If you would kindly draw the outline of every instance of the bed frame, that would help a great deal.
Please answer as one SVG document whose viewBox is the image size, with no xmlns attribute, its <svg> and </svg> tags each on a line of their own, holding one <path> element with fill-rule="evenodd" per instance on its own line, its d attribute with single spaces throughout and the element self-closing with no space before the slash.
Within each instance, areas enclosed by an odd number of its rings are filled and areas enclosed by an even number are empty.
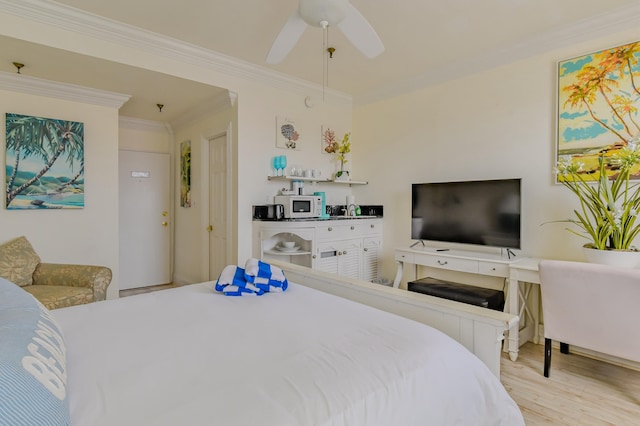
<svg viewBox="0 0 640 426">
<path fill-rule="evenodd" d="M 500 365 L 501 349 L 505 332 L 518 326 L 519 320 L 518 316 L 462 303 L 398 289 L 368 282 L 339 276 L 284 262 L 270 261 L 270 263 L 282 268 L 289 281 L 367 305 L 423 323 L 438 329 L 462 344 L 484 362 L 493 373 L 500 379 Z"/>
</svg>

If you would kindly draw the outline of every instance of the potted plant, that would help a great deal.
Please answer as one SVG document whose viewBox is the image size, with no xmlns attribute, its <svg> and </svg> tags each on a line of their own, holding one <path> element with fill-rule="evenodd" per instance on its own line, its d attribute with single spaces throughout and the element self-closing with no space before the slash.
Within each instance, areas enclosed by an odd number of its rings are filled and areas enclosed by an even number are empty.
<svg viewBox="0 0 640 426">
<path fill-rule="evenodd" d="M 640 208 L 640 184 L 630 182 L 634 167 L 640 164 L 640 152 L 635 143 L 628 142 L 626 146 L 608 157 L 605 152 L 599 154 L 597 158 L 599 166 L 596 173 L 589 173 L 583 170 L 584 163 L 567 160 L 559 161 L 557 167 L 558 180 L 578 197 L 581 208 L 574 210 L 575 218 L 563 220 L 576 226 L 578 230 L 566 228 L 571 232 L 590 241 L 584 248 L 599 251 L 613 251 L 638 252 L 632 244 L 640 231 L 640 223 L 637 219 Z M 606 170 L 612 170 L 618 172 L 610 178 Z"/>
<path fill-rule="evenodd" d="M 345 180 L 349 178 L 349 171 L 344 170 L 344 166 L 348 161 L 346 156 L 351 150 L 350 133 L 346 133 L 343 137 L 342 141 L 338 142 L 335 136 L 335 132 L 328 128 L 324 133 L 323 138 L 324 138 L 325 146 L 324 150 L 328 153 L 333 153 L 337 154 L 337 160 L 340 161 L 340 170 L 336 174 L 336 180 Z"/>
</svg>

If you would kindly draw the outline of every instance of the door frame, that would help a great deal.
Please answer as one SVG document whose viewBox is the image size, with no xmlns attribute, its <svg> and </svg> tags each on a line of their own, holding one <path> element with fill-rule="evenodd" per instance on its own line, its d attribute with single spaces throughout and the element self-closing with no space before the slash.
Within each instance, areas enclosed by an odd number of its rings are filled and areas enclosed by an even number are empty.
<svg viewBox="0 0 640 426">
<path fill-rule="evenodd" d="M 233 254 L 233 227 L 235 223 L 233 219 L 233 198 L 232 194 L 234 170 L 232 159 L 232 123 L 229 123 L 225 131 L 208 136 L 201 139 L 201 186 L 202 201 L 200 206 L 201 210 L 201 224 L 202 236 L 200 244 L 201 246 L 201 276 L 204 277 L 204 281 L 212 280 L 216 277 L 209 277 L 211 253 L 210 252 L 210 237 L 207 228 L 210 224 L 209 220 L 210 192 L 210 171 L 209 167 L 210 145 L 211 141 L 224 135 L 226 143 L 226 160 L 227 164 L 226 175 L 226 213 L 227 217 L 226 236 L 227 241 L 226 250 L 226 257 L 229 262 L 236 257 Z"/>
</svg>

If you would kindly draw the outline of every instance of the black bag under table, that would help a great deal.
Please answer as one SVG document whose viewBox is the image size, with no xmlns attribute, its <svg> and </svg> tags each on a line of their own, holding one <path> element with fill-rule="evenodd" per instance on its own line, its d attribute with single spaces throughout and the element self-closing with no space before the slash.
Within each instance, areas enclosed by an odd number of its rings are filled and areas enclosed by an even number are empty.
<svg viewBox="0 0 640 426">
<path fill-rule="evenodd" d="M 496 310 L 503 311 L 505 300 L 503 291 L 440 280 L 431 277 L 427 277 L 414 281 L 408 283 L 408 290 L 429 295 Z"/>
</svg>

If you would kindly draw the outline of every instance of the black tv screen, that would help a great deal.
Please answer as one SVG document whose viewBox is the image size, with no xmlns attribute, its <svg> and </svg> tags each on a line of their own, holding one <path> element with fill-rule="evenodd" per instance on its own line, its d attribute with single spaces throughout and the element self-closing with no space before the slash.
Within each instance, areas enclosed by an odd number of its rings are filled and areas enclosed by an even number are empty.
<svg viewBox="0 0 640 426">
<path fill-rule="evenodd" d="M 412 211 L 411 238 L 415 240 L 424 240 L 520 249 L 521 196 L 521 179 L 503 179 L 497 180 L 466 181 L 412 184 Z"/>
</svg>

